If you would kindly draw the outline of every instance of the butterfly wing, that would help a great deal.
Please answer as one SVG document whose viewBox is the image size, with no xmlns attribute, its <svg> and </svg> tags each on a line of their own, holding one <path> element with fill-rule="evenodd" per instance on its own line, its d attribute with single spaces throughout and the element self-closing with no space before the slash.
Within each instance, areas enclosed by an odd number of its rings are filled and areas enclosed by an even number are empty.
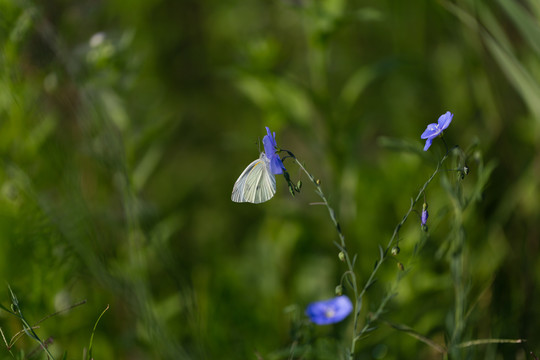
<svg viewBox="0 0 540 360">
<path fill-rule="evenodd" d="M 242 173 L 234 185 L 231 199 L 235 202 L 248 202 L 257 204 L 267 201 L 273 197 L 276 191 L 276 181 L 274 176 L 270 170 L 270 163 L 263 152 L 259 159 L 252 162 Z"/>
</svg>

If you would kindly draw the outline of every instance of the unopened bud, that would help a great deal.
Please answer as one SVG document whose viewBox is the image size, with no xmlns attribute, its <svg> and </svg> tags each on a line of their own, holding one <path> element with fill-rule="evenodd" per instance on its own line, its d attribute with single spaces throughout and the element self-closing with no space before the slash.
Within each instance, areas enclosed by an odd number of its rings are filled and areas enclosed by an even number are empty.
<svg viewBox="0 0 540 360">
<path fill-rule="evenodd" d="M 400 248 L 398 246 L 394 246 L 391 250 L 391 254 L 394 256 L 398 255 L 400 251 Z"/>
<path fill-rule="evenodd" d="M 340 261 L 344 262 L 345 260 L 345 255 L 343 251 L 340 251 L 338 255 L 338 256 L 340 260 Z"/>
<path fill-rule="evenodd" d="M 320 186 L 321 184 L 321 180 L 320 179 L 316 179 L 315 183 L 316 183 L 317 186 Z"/>
<path fill-rule="evenodd" d="M 470 169 L 466 164 L 463 169 L 463 173 L 466 175 L 468 175 L 470 171 Z"/>
<path fill-rule="evenodd" d="M 398 268 L 402 271 L 404 271 L 404 265 L 400 262 L 397 263 Z"/>
<path fill-rule="evenodd" d="M 343 295 L 342 294 L 342 290 L 343 291 L 342 285 L 337 285 L 335 289 L 335 294 L 339 296 Z"/>
<path fill-rule="evenodd" d="M 288 186 L 290 194 L 294 197 L 295 195 L 295 190 L 292 185 L 289 185 L 289 188 Z"/>
<path fill-rule="evenodd" d="M 421 227 L 423 228 L 426 226 L 427 220 L 429 216 L 429 214 L 427 210 L 428 208 L 428 204 L 425 202 L 424 201 L 421 216 Z"/>
<path fill-rule="evenodd" d="M 299 192 L 302 186 L 302 182 L 300 179 L 297 183 L 296 187 L 298 192 Z"/>
</svg>

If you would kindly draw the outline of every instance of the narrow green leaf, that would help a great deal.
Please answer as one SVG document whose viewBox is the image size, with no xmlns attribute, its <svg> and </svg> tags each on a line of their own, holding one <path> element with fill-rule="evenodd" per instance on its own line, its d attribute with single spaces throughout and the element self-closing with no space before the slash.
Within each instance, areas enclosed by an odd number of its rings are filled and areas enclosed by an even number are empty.
<svg viewBox="0 0 540 360">
<path fill-rule="evenodd" d="M 340 96 L 341 101 L 343 106 L 348 110 L 352 107 L 369 83 L 374 79 L 376 74 L 374 68 L 370 66 L 361 68 L 354 73 L 348 80 L 343 87 Z"/>
<path fill-rule="evenodd" d="M 527 105 L 536 120 L 540 122 L 540 91 L 540 86 L 526 69 L 519 61 L 513 53 L 504 33 L 498 23 L 492 16 L 488 8 L 484 7 L 481 12 L 482 18 L 489 32 L 484 30 L 475 18 L 462 9 L 447 1 L 443 3 L 446 8 L 457 16 L 462 22 L 481 35 L 489 51 L 509 81 L 519 93 Z"/>
<path fill-rule="evenodd" d="M 506 13 L 511 19 L 520 32 L 523 37 L 539 56 L 540 54 L 540 27 L 538 24 L 538 19 L 534 19 L 529 11 L 526 10 L 519 2 L 502 0 L 498 0 L 499 5 L 504 9 Z"/>
<path fill-rule="evenodd" d="M 96 321 L 95 325 L 94 325 L 90 340 L 88 353 L 89 355 L 89 359 L 93 359 L 92 354 L 93 338 L 98 324 L 100 320 L 104 314 L 109 308 L 109 305 L 107 305 L 107 306 L 100 315 Z"/>
</svg>

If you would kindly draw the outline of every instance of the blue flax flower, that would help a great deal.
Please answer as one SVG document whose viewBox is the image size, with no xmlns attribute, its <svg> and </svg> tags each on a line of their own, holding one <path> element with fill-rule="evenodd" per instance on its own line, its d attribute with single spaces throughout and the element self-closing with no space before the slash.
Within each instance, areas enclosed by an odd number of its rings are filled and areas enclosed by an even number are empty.
<svg viewBox="0 0 540 360">
<path fill-rule="evenodd" d="M 277 144 L 275 138 L 275 132 L 272 134 L 269 128 L 266 126 L 267 134 L 263 138 L 263 143 L 266 156 L 269 159 L 271 172 L 275 175 L 282 174 L 284 170 L 286 170 L 277 152 L 278 148 L 277 149 Z"/>
<path fill-rule="evenodd" d="M 454 115 L 448 111 L 446 113 L 440 116 L 437 123 L 433 123 L 428 125 L 426 129 L 421 136 L 421 139 L 426 139 L 425 148 L 424 146 L 424 151 L 427 151 L 431 145 L 433 140 L 434 139 L 442 134 L 443 130 L 447 128 L 451 122 Z"/>
<path fill-rule="evenodd" d="M 341 321 L 349 315 L 353 309 L 353 305 L 347 296 L 343 295 L 328 300 L 316 302 L 309 304 L 305 312 L 312 322 L 318 325 L 324 325 L 336 323 Z"/>
</svg>

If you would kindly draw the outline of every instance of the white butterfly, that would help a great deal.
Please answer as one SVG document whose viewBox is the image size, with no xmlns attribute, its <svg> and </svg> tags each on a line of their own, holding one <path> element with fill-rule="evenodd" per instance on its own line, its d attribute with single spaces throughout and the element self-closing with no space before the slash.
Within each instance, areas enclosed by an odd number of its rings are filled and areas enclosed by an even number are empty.
<svg viewBox="0 0 540 360">
<path fill-rule="evenodd" d="M 270 161 L 264 152 L 262 152 L 259 158 L 248 165 L 246 169 L 242 173 L 234 185 L 231 198 L 235 202 L 248 202 L 256 204 L 267 201 L 273 197 L 276 192 L 276 181 L 275 176 L 271 173 Z"/>
</svg>

